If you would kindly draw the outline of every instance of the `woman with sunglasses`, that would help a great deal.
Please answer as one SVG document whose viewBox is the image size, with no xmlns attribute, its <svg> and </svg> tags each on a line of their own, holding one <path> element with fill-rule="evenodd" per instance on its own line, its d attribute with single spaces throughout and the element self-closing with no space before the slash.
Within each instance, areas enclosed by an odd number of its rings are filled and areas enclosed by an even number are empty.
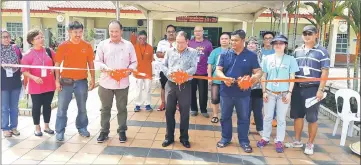
<svg viewBox="0 0 361 165">
<path fill-rule="evenodd" d="M 274 112 L 275 110 L 277 113 L 277 136 L 275 140 L 276 152 L 280 153 L 284 152 L 284 147 L 283 142 L 285 137 L 286 127 L 286 117 L 289 106 L 291 100 L 291 96 L 294 85 L 294 82 L 262 82 L 262 88 L 264 104 L 264 113 L 265 115 L 263 123 L 263 132 L 262 139 L 257 142 L 257 146 L 261 148 L 269 144 L 272 130 L 272 123 Z M 282 35 L 279 35 L 274 38 L 271 43 L 276 53 L 263 58 L 262 64 L 262 68 L 263 72 L 262 80 L 274 80 L 295 79 L 295 72 L 299 72 L 299 68 L 295 58 L 292 56 L 285 54 L 285 51 L 287 47 L 288 41 L 286 37 Z"/>
<path fill-rule="evenodd" d="M 17 130 L 18 120 L 18 108 L 19 98 L 21 91 L 22 86 L 20 69 L 17 67 L 6 67 L 2 66 L 1 69 L 1 96 L 2 122 L 1 127 L 3 131 L 3 137 L 10 137 L 13 135 L 17 136 L 21 133 Z M 11 39 L 10 33 L 6 31 L 1 31 L 1 64 L 19 64 L 22 57 L 21 51 L 17 46 L 10 43 Z"/>
<path fill-rule="evenodd" d="M 51 105 L 56 87 L 55 86 L 55 78 L 53 70 L 49 69 L 31 68 L 22 68 L 22 71 L 25 77 L 29 78 L 29 87 L 28 91 L 31 96 L 32 104 L 32 112 L 33 122 L 35 126 L 34 136 L 42 136 L 43 134 L 41 130 L 40 123 L 41 108 L 44 110 L 42 111 L 44 122 L 44 132 L 50 134 L 54 134 L 54 131 L 50 129 L 49 125 L 51 114 Z M 22 60 L 22 65 L 43 66 L 54 66 L 53 59 L 55 56 L 55 52 L 48 48 L 44 48 L 45 45 L 43 33 L 38 29 L 32 29 L 27 34 L 27 41 L 32 47 L 26 54 Z"/>
</svg>

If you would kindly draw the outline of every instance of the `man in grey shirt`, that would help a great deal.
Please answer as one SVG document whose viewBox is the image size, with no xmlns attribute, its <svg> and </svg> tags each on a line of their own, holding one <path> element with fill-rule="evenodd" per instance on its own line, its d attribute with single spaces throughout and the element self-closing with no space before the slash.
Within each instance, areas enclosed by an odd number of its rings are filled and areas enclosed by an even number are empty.
<svg viewBox="0 0 361 165">
<path fill-rule="evenodd" d="M 163 147 L 166 147 L 173 143 L 174 143 L 175 117 L 176 108 L 177 102 L 179 103 L 180 119 L 180 141 L 185 148 L 190 148 L 189 138 L 188 134 L 189 122 L 189 113 L 191 102 L 191 79 L 178 86 L 170 76 L 173 72 L 180 71 L 184 71 L 190 75 L 194 75 L 196 71 L 197 67 L 197 59 L 198 55 L 196 50 L 187 46 L 188 42 L 185 31 L 179 31 L 176 36 L 176 47 L 171 48 L 166 51 L 164 63 L 163 68 L 163 72 L 168 79 L 165 88 L 166 116 L 166 120 L 167 126 L 165 139 L 162 144 Z"/>
</svg>

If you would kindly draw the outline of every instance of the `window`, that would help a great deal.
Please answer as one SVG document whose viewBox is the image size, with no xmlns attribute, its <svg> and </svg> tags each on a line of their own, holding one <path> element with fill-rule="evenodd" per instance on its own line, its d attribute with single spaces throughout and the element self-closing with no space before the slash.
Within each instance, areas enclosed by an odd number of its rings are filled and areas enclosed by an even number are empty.
<svg viewBox="0 0 361 165">
<path fill-rule="evenodd" d="M 347 52 L 347 45 L 348 43 L 347 38 L 347 34 L 337 34 L 336 50 L 336 53 L 342 54 L 346 54 Z"/>
<path fill-rule="evenodd" d="M 63 24 L 58 24 L 57 27 L 57 41 L 60 43 L 64 41 L 65 41 L 66 38 L 65 27 Z"/>
<path fill-rule="evenodd" d="M 12 39 L 16 39 L 18 37 L 23 37 L 23 30 L 22 23 L 6 23 L 6 27 L 7 31 L 11 34 L 12 38 Z"/>
</svg>

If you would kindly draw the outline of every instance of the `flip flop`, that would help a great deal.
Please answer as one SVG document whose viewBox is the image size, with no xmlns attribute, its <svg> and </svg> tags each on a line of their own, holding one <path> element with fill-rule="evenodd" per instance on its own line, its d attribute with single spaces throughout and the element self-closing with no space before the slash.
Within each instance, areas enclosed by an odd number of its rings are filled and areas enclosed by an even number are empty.
<svg viewBox="0 0 361 165">
<path fill-rule="evenodd" d="M 218 123 L 219 122 L 219 118 L 217 117 L 212 117 L 211 122 L 214 123 Z"/>
</svg>

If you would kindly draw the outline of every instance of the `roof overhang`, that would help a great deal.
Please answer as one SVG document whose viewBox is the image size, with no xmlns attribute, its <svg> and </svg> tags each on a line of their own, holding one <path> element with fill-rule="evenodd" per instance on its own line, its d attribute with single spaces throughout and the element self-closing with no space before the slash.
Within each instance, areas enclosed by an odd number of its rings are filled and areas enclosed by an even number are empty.
<svg viewBox="0 0 361 165">
<path fill-rule="evenodd" d="M 222 18 L 226 18 L 235 19 L 241 21 L 246 21 L 250 22 L 256 19 L 268 8 L 281 9 L 282 5 L 282 1 L 198 1 L 192 0 L 190 1 L 120 1 L 118 2 L 124 6 L 133 6 L 137 8 L 143 12 L 148 18 L 159 20 L 168 19 L 172 18 L 173 19 L 178 16 L 214 16 Z M 290 1 L 284 1 L 285 7 Z"/>
</svg>

